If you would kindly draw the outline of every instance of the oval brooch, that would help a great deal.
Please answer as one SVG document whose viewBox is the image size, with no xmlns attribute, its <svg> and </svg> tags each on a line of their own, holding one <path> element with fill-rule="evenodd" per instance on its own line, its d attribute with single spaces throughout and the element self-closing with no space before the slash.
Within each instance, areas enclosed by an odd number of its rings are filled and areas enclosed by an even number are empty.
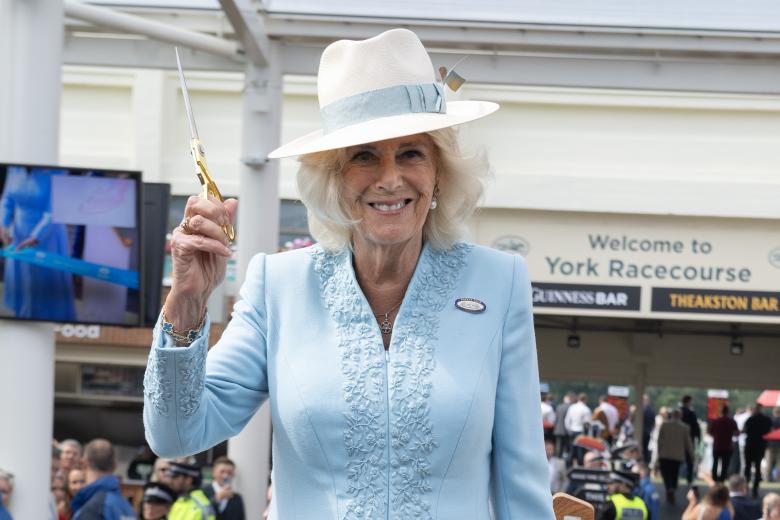
<svg viewBox="0 0 780 520">
<path fill-rule="evenodd" d="M 476 314 L 484 312 L 486 309 L 486 304 L 479 300 L 474 298 L 458 298 L 455 302 L 455 306 L 459 309 L 465 312 Z"/>
</svg>

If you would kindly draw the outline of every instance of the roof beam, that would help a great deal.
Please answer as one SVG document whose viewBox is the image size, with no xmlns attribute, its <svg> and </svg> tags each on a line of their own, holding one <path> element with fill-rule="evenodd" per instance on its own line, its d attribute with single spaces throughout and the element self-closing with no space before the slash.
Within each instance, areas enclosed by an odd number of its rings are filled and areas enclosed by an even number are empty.
<svg viewBox="0 0 780 520">
<path fill-rule="evenodd" d="M 248 60 L 260 68 L 268 65 L 269 43 L 263 19 L 251 0 L 219 0 L 223 10 L 243 45 L 244 51 Z"/>
<path fill-rule="evenodd" d="M 62 59 L 64 64 L 73 65 L 163 69 L 176 70 L 176 62 L 170 44 L 144 38 L 114 38 L 98 33 L 80 33 L 66 30 Z M 179 50 L 186 70 L 244 72 L 245 63 L 208 53 L 194 50 L 188 46 Z"/>
<path fill-rule="evenodd" d="M 467 50 L 450 50 L 444 51 L 431 50 L 430 55 L 434 66 L 450 66 L 466 53 L 471 55 L 458 66 L 459 73 L 471 83 L 535 86 L 684 91 L 722 93 L 780 94 L 780 68 L 777 60 L 736 60 L 729 63 L 722 60 L 699 58 L 672 59 L 631 56 L 608 56 L 592 54 L 534 53 L 471 53 Z M 284 74 L 316 75 L 319 59 L 322 49 L 319 45 L 288 42 L 280 48 L 279 56 Z"/>
<path fill-rule="evenodd" d="M 66 16 L 89 22 L 97 26 L 107 28 L 131 35 L 141 35 L 156 40 L 195 49 L 233 60 L 241 61 L 241 56 L 236 43 L 216 37 L 180 28 L 174 25 L 159 22 L 101 7 L 86 4 L 73 0 L 64 0 Z"/>
<path fill-rule="evenodd" d="M 780 58 L 780 32 L 766 32 L 678 30 L 646 28 L 579 26 L 473 22 L 453 23 L 427 20 L 410 20 L 379 18 L 296 15 L 270 12 L 266 18 L 267 31 L 272 37 L 287 41 L 327 44 L 337 39 L 364 39 L 395 27 L 405 27 L 414 31 L 428 48 L 465 49 L 502 52 L 529 51 L 542 49 L 567 53 L 582 52 L 609 54 L 616 53 L 650 56 L 690 56 L 758 58 L 763 57 Z"/>
</svg>

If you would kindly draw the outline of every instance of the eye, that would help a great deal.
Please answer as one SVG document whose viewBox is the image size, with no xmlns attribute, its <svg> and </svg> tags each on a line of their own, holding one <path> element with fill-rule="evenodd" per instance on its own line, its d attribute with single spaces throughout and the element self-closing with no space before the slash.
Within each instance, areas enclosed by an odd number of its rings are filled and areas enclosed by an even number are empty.
<svg viewBox="0 0 780 520">
<path fill-rule="evenodd" d="M 425 157 L 424 153 L 420 150 L 416 149 L 410 149 L 401 153 L 401 157 L 405 159 L 419 159 Z"/>
<path fill-rule="evenodd" d="M 357 152 L 353 155 L 351 160 L 355 162 L 367 162 L 371 161 L 374 157 L 373 153 L 367 150 L 362 150 Z"/>
</svg>

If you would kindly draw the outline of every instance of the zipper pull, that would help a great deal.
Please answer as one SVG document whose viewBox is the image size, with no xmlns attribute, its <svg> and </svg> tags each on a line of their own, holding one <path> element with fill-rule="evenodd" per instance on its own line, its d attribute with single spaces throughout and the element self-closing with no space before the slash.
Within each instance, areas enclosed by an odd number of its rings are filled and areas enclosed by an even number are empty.
<svg viewBox="0 0 780 520">
<path fill-rule="evenodd" d="M 389 362 L 389 349 L 385 349 L 385 358 L 386 362 Z"/>
</svg>

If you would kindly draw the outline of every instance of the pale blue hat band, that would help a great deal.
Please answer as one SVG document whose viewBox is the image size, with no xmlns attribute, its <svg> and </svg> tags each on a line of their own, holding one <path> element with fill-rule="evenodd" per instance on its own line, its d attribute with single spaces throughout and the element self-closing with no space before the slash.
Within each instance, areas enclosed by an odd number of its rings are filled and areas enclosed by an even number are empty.
<svg viewBox="0 0 780 520">
<path fill-rule="evenodd" d="M 320 111 L 324 133 L 326 134 L 345 127 L 379 118 L 411 113 L 446 113 L 446 105 L 442 86 L 437 83 L 423 84 L 399 85 L 353 95 L 336 101 L 322 107 Z"/>
</svg>

